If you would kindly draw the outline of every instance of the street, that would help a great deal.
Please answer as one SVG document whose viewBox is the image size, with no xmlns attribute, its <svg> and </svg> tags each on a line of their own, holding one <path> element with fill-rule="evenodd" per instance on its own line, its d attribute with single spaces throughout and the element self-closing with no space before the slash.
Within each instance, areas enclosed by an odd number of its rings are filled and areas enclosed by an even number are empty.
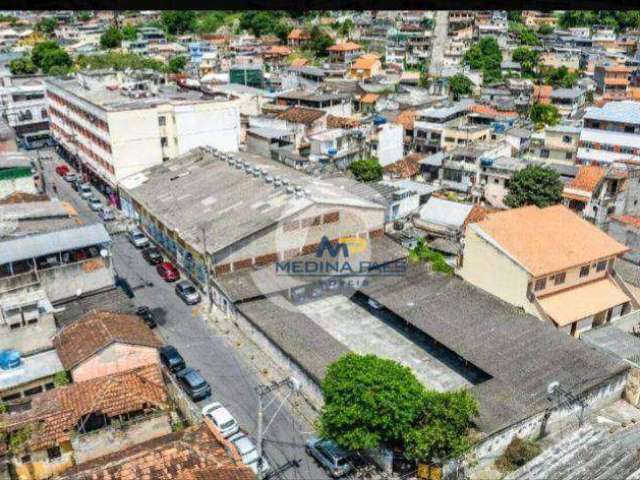
<svg viewBox="0 0 640 480">
<path fill-rule="evenodd" d="M 173 283 L 167 283 L 158 276 L 154 267 L 148 264 L 123 233 L 112 237 L 114 262 L 117 275 L 127 280 L 135 295 L 132 300 L 136 306 L 146 305 L 151 308 L 158 322 L 157 332 L 167 344 L 173 345 L 182 355 L 188 364 L 200 372 L 212 387 L 212 397 L 197 403 L 201 407 L 213 401 L 220 401 L 235 417 L 243 430 L 247 431 L 254 440 L 257 429 L 257 412 L 258 398 L 255 388 L 262 383 L 256 367 L 250 365 L 234 351 L 234 347 L 211 327 L 204 318 L 202 305 L 188 306 L 175 295 Z M 312 480 L 330 478 L 304 450 L 304 443 L 312 432 L 312 427 L 286 404 L 280 409 L 281 402 L 277 398 L 264 412 L 264 425 L 267 426 L 279 408 L 277 415 L 266 431 L 263 445 L 268 462 L 275 468 L 293 460 L 299 461 L 299 468 L 291 468 L 283 474 L 283 478 Z M 53 171 L 55 166 L 64 162 L 51 150 L 52 159 L 42 162 L 46 178 L 47 192 L 54 197 L 54 185 L 58 197 L 72 204 L 84 222 L 99 221 L 98 217 L 69 185 Z M 98 193 L 98 197 L 106 204 L 106 198 Z M 285 388 L 281 394 L 289 394 Z"/>
</svg>

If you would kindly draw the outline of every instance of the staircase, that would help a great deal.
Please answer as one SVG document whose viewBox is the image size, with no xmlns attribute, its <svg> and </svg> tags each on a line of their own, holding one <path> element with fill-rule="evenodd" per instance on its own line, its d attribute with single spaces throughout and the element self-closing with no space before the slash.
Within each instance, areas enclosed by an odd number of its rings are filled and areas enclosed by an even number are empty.
<svg viewBox="0 0 640 480">
<path fill-rule="evenodd" d="M 437 11 L 434 20 L 433 33 L 431 39 L 431 43 L 430 50 L 431 56 L 428 73 L 430 77 L 440 77 L 443 66 L 444 53 L 448 40 L 448 23 L 449 11 Z"/>
</svg>

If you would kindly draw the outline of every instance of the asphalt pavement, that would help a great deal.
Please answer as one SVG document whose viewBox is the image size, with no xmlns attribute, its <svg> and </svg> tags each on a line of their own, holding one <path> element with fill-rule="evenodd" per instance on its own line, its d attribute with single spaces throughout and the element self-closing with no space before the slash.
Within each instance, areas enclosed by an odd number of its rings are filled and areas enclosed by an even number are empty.
<svg viewBox="0 0 640 480">
<path fill-rule="evenodd" d="M 262 383 L 257 370 L 236 353 L 231 345 L 208 324 L 203 314 L 201 305 L 188 306 L 177 297 L 174 291 L 174 283 L 167 283 L 160 278 L 153 267 L 146 263 L 141 254 L 128 240 L 126 235 L 113 235 L 113 248 L 114 264 L 117 275 L 127 280 L 134 293 L 133 301 L 136 306 L 149 305 L 158 321 L 157 333 L 168 343 L 176 347 L 189 365 L 198 370 L 212 387 L 212 397 L 197 403 L 201 407 L 214 400 L 219 401 L 229 409 L 241 426 L 254 440 L 257 429 L 257 409 L 258 401 L 256 387 Z M 264 426 L 272 420 L 274 413 L 279 410 L 265 434 L 264 449 L 267 458 L 272 467 L 282 466 L 292 461 L 298 461 L 300 466 L 289 468 L 281 478 L 318 480 L 330 478 L 304 450 L 304 443 L 312 432 L 309 424 L 286 403 L 280 408 L 281 400 L 277 397 L 265 411 Z M 41 162 L 45 172 L 48 194 L 53 195 L 54 184 L 59 198 L 73 204 L 84 222 L 100 221 L 98 217 L 69 185 L 53 171 L 55 166 L 64 162 L 52 151 L 51 159 Z M 106 204 L 106 198 L 97 192 L 98 197 Z"/>
</svg>

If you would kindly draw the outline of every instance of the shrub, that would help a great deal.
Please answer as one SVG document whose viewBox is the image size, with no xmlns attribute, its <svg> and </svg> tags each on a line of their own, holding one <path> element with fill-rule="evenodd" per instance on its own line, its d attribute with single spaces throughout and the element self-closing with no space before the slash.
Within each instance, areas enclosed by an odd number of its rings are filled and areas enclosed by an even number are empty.
<svg viewBox="0 0 640 480">
<path fill-rule="evenodd" d="M 501 457 L 497 460 L 496 464 L 502 471 L 511 471 L 523 466 L 540 454 L 541 448 L 538 444 L 530 440 L 514 437 Z"/>
</svg>

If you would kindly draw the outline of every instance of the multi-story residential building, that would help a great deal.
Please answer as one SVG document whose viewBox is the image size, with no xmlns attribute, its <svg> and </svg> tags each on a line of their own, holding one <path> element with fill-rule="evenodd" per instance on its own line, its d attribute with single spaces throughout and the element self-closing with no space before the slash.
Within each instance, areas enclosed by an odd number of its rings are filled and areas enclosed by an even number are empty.
<svg viewBox="0 0 640 480">
<path fill-rule="evenodd" d="M 547 126 L 544 131 L 539 133 L 534 132 L 531 137 L 528 150 L 523 157 L 529 160 L 570 165 L 574 164 L 578 148 L 581 129 L 579 127 L 566 125 Z"/>
<path fill-rule="evenodd" d="M 362 55 L 363 51 L 362 46 L 356 43 L 348 41 L 349 42 L 339 43 L 328 48 L 330 61 L 333 63 L 340 63 L 349 64 L 358 57 Z"/>
<path fill-rule="evenodd" d="M 620 315 L 638 307 L 638 302 L 615 273 L 614 261 L 629 249 L 562 205 L 542 208 L 531 206 L 491 214 L 481 222 L 469 225 L 466 232 L 463 263 L 459 274 L 469 282 L 574 336 L 594 327 L 616 320 Z"/>
<path fill-rule="evenodd" d="M 414 123 L 414 134 L 416 151 L 426 153 L 432 153 L 441 149 L 443 144 L 444 130 L 447 127 L 455 127 L 463 124 L 471 106 L 475 103 L 471 100 L 464 100 L 449 106 L 443 107 L 433 107 L 417 111 Z"/>
<path fill-rule="evenodd" d="M 39 133 L 48 134 L 49 126 L 49 120 L 43 82 L 44 77 L 39 75 L 27 75 L 23 76 L 11 76 L 3 77 L 0 89 L 0 105 L 3 110 L 3 116 L 19 137 L 26 133 Z"/>
<path fill-rule="evenodd" d="M 51 121 L 52 134 L 63 150 L 78 163 L 85 175 L 117 202 L 116 185 L 124 178 L 199 146 L 210 146 L 226 151 L 236 151 L 239 145 L 240 121 L 238 98 L 229 94 L 212 94 L 194 90 L 179 90 L 175 87 L 159 87 L 149 81 L 127 81 L 113 72 L 82 73 L 75 79 L 47 79 L 46 91 Z"/>
<path fill-rule="evenodd" d="M 597 65 L 594 69 L 593 79 L 596 85 L 596 92 L 608 99 L 618 99 L 627 97 L 628 92 L 631 81 L 631 76 L 633 68 L 621 65 Z"/>
<path fill-rule="evenodd" d="M 558 113 L 564 117 L 573 117 L 577 115 L 580 110 L 585 106 L 586 92 L 579 88 L 559 88 L 552 91 L 550 97 L 550 103 L 556 107 L 558 111 Z"/>
<path fill-rule="evenodd" d="M 576 159 L 577 163 L 606 165 L 616 161 L 635 160 L 640 160 L 640 103 L 633 101 L 621 101 L 617 102 L 610 102 L 601 107 L 589 107 L 584 116 L 584 125 L 581 131 L 578 151 Z"/>
</svg>

